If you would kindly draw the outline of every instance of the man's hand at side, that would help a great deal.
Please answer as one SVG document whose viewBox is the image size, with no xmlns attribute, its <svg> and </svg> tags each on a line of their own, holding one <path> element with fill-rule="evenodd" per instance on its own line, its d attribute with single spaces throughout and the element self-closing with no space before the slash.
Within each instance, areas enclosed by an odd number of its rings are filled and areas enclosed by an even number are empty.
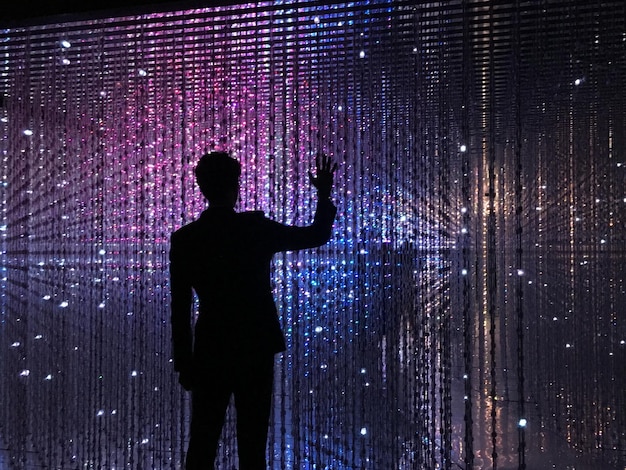
<svg viewBox="0 0 626 470">
<path fill-rule="evenodd" d="M 191 391 L 193 387 L 193 370 L 189 367 L 179 371 L 179 384 L 187 391 Z"/>
</svg>

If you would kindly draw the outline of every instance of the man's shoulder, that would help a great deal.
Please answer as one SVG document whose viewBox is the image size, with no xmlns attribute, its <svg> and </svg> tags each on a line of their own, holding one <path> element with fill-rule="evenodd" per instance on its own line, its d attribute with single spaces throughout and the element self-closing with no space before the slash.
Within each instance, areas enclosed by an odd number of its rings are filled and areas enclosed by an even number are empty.
<svg viewBox="0 0 626 470">
<path fill-rule="evenodd" d="M 199 227 L 199 220 L 196 220 L 183 226 L 173 232 L 171 236 L 172 239 L 183 239 L 194 235 L 198 231 Z"/>
<path fill-rule="evenodd" d="M 240 212 L 236 215 L 241 218 L 243 219 L 256 220 L 265 220 L 265 216 L 263 211 L 259 210 L 254 210 L 256 211 L 248 211 Z"/>
<path fill-rule="evenodd" d="M 179 228 L 172 233 L 172 239 L 183 239 L 194 236 L 199 233 L 201 233 L 206 226 L 229 224 L 234 220 L 238 220 L 244 223 L 261 223 L 269 220 L 265 216 L 263 211 L 259 210 L 247 211 L 234 213 L 234 219 L 229 217 L 231 221 L 219 219 L 215 220 L 210 219 L 204 220 L 200 218 L 189 223 Z"/>
</svg>

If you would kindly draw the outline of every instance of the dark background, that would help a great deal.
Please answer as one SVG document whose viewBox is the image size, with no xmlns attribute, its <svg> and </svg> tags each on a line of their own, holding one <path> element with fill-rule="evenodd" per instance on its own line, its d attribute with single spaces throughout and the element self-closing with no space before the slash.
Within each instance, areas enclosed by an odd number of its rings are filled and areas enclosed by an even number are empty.
<svg viewBox="0 0 626 470">
<path fill-rule="evenodd" d="M 53 1 L 32 0 L 5 0 L 0 7 L 0 27 L 26 26 L 92 18 L 114 16 L 118 14 L 137 14 L 172 10 L 244 3 L 243 1 L 187 0 L 178 1 L 166 0 L 72 0 Z"/>
</svg>

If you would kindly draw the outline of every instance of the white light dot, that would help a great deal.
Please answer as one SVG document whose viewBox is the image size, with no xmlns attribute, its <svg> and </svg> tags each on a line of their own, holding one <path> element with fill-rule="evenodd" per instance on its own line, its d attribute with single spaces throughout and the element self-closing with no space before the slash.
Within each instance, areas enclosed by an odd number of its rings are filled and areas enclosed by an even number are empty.
<svg viewBox="0 0 626 470">
<path fill-rule="evenodd" d="M 315 24 L 319 24 L 320 23 L 320 19 L 319 16 L 315 16 L 313 20 Z"/>
<path fill-rule="evenodd" d="M 106 250 L 102 249 L 100 249 L 98 253 L 100 254 L 98 255 L 104 255 L 106 254 Z"/>
<path fill-rule="evenodd" d="M 366 55 L 364 50 L 361 50 L 359 54 L 360 59 L 361 58 L 364 58 L 365 56 Z"/>
<path fill-rule="evenodd" d="M 33 135 L 33 131 L 29 129 L 25 129 L 23 132 L 23 134 L 27 136 L 31 136 Z"/>
<path fill-rule="evenodd" d="M 98 307 L 100 308 L 104 308 L 105 306 L 105 302 L 101 302 Z"/>
<path fill-rule="evenodd" d="M 72 62 L 67 58 L 63 58 L 61 62 L 62 62 L 63 65 L 68 65 Z"/>
<path fill-rule="evenodd" d="M 16 342 L 12 343 L 11 347 L 19 347 L 21 343 L 19 342 Z"/>
<path fill-rule="evenodd" d="M 464 144 L 460 146 L 460 151 L 462 152 L 466 152 L 467 150 L 467 146 Z"/>
<path fill-rule="evenodd" d="M 575 80 L 574 83 L 577 86 L 581 84 L 582 82 L 583 81 L 579 78 Z"/>
<path fill-rule="evenodd" d="M 321 333 L 323 331 L 323 327 L 319 326 L 317 326 L 314 331 L 317 333 Z"/>
<path fill-rule="evenodd" d="M 525 418 L 521 418 L 518 422 L 518 426 L 521 427 L 526 427 L 527 423 L 527 420 Z"/>
<path fill-rule="evenodd" d="M 147 76 L 147 71 L 143 69 L 139 69 L 138 71 L 138 75 L 143 77 Z"/>
<path fill-rule="evenodd" d="M 524 274 L 524 270 L 522 269 L 517 269 L 517 275 L 519 276 L 523 276 Z"/>
<path fill-rule="evenodd" d="M 52 376 L 53 375 L 49 374 L 43 379 L 48 381 L 52 380 Z"/>
<path fill-rule="evenodd" d="M 101 409 L 100 411 L 99 409 L 96 415 L 97 416 L 103 416 L 104 414 L 104 410 Z"/>
<path fill-rule="evenodd" d="M 139 373 L 135 370 L 134 369 L 131 373 L 132 378 L 133 377 L 136 377 L 138 374 Z"/>
<path fill-rule="evenodd" d="M 59 307 L 64 308 L 68 307 L 69 303 L 66 301 L 62 301 L 59 305 Z"/>
<path fill-rule="evenodd" d="M 464 227 L 461 229 L 461 233 L 463 234 L 467 234 L 468 233 L 468 229 Z"/>
<path fill-rule="evenodd" d="M 363 427 L 362 427 L 360 431 L 360 434 L 364 436 L 365 435 L 367 434 L 367 428 Z"/>
<path fill-rule="evenodd" d="M 60 44 L 63 48 L 70 48 L 71 46 L 70 42 L 67 40 L 62 40 L 61 39 Z"/>
<path fill-rule="evenodd" d="M 461 272 L 462 275 L 464 276 L 468 274 L 468 270 L 466 269 L 462 269 Z"/>
<path fill-rule="evenodd" d="M 25 369 L 20 372 L 20 376 L 25 377 L 29 376 L 30 375 L 30 371 L 27 369 Z"/>
<path fill-rule="evenodd" d="M 142 438 L 141 444 L 146 444 L 150 441 L 149 440 L 148 438 L 144 438 L 143 440 Z"/>
</svg>

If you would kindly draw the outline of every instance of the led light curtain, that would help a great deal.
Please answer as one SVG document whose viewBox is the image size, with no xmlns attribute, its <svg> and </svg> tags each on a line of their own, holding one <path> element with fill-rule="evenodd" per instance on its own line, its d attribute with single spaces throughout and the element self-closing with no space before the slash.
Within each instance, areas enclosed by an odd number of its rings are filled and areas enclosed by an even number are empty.
<svg viewBox="0 0 626 470">
<path fill-rule="evenodd" d="M 205 205 L 192 174 L 199 156 L 214 149 L 231 151 L 243 164 L 239 210 L 260 210 L 281 223 L 304 225 L 311 221 L 315 198 L 306 175 L 318 150 L 332 155 L 339 165 L 334 196 L 339 212 L 330 243 L 318 249 L 276 255 L 272 283 L 289 349 L 278 357 L 268 452 L 271 469 L 541 468 L 547 462 L 620 468 L 626 465 L 625 186 L 626 9 L 622 2 L 446 2 L 372 1 L 324 4 L 304 2 L 263 2 L 3 29 L 0 50 L 0 149 L 2 156 L 0 379 L 0 439 L 3 463 L 10 468 L 179 469 L 188 443 L 189 402 L 172 369 L 169 320 L 168 247 L 170 233 L 199 215 Z M 230 409 L 216 468 L 237 468 L 234 412 Z"/>
</svg>

